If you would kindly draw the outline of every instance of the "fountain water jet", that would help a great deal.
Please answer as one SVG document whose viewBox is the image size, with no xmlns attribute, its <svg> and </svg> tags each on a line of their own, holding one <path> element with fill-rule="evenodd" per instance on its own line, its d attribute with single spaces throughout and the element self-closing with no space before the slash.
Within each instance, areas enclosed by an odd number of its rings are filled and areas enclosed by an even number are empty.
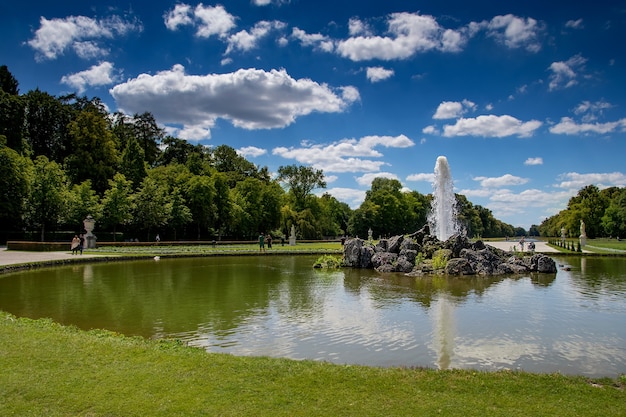
<svg viewBox="0 0 626 417">
<path fill-rule="evenodd" d="M 435 178 L 433 184 L 433 199 L 431 205 L 431 212 L 428 219 L 432 235 L 436 236 L 439 240 L 444 241 L 461 230 L 457 221 L 457 210 L 456 201 L 453 189 L 453 183 L 451 173 L 446 156 L 438 156 L 434 170 Z"/>
</svg>

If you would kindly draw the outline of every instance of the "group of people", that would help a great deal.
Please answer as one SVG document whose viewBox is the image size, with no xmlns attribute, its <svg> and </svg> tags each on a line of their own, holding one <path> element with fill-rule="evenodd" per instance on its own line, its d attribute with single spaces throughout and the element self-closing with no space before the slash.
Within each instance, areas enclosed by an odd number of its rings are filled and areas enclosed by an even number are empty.
<svg viewBox="0 0 626 417">
<path fill-rule="evenodd" d="M 85 239 L 83 234 L 79 234 L 81 235 L 75 235 L 72 240 L 71 243 L 71 247 L 72 255 L 78 254 L 79 252 L 82 256 L 84 244 Z"/>
<path fill-rule="evenodd" d="M 261 232 L 258 238 L 259 242 L 259 247 L 261 252 L 265 252 L 266 251 L 265 246 L 267 243 L 267 248 L 271 249 L 272 247 L 272 236 L 269 234 L 265 235 Z"/>
</svg>

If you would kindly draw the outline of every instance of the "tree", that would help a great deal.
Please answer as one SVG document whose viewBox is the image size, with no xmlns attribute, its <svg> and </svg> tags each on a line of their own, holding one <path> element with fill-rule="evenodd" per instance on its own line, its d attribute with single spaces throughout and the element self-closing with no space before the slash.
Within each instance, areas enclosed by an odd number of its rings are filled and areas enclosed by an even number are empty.
<svg viewBox="0 0 626 417">
<path fill-rule="evenodd" d="M 136 138 L 132 137 L 128 139 L 128 140 L 122 153 L 119 171 L 127 177 L 132 183 L 134 189 L 137 189 L 146 176 L 147 175 L 146 164 L 144 158 L 144 150 L 139 144 Z"/>
<path fill-rule="evenodd" d="M 1 90 L 8 94 L 16 96 L 19 95 L 18 81 L 14 77 L 5 64 L 0 67 L 0 90 Z"/>
<path fill-rule="evenodd" d="M 244 180 L 246 178 L 259 178 L 257 167 L 242 156 L 238 154 L 234 148 L 226 145 L 219 145 L 211 151 L 212 165 L 218 172 L 226 174 L 230 188 L 233 188 L 237 182 Z"/>
<path fill-rule="evenodd" d="M 22 154 L 25 149 L 25 144 L 23 141 L 23 131 L 25 112 L 24 100 L 19 95 L 18 82 L 9 71 L 5 64 L 0 67 L 0 135 L 4 135 L 6 139 L 5 145 L 13 149 Z"/>
<path fill-rule="evenodd" d="M 6 146 L 3 142 L 3 137 L 0 135 L 0 229 L 4 230 L 17 229 L 22 225 L 23 213 L 25 209 L 25 204 L 29 194 L 33 166 L 31 160 L 18 154 L 16 151 Z"/>
<path fill-rule="evenodd" d="M 68 195 L 68 211 L 66 221 L 79 231 L 83 230 L 83 221 L 89 214 L 97 221 L 99 221 L 101 217 L 101 207 L 98 196 L 91 186 L 91 180 L 87 180 L 79 184 L 73 185 Z"/>
<path fill-rule="evenodd" d="M 169 224 L 172 228 L 174 232 L 174 241 L 177 237 L 177 230 L 190 223 L 193 219 L 191 211 L 187 206 L 184 198 L 179 188 L 174 186 L 169 198 L 172 206 Z"/>
<path fill-rule="evenodd" d="M 310 167 L 291 165 L 289 166 L 280 166 L 278 170 L 278 176 L 277 181 L 287 184 L 289 191 L 293 196 L 295 201 L 295 207 L 298 212 L 306 208 L 306 198 L 314 188 L 326 188 L 326 183 L 324 180 L 324 175 L 322 170 L 316 170 Z"/>
<path fill-rule="evenodd" d="M 118 164 L 118 154 L 115 137 L 108 127 L 107 122 L 101 114 L 95 111 L 84 110 L 69 125 L 69 132 L 72 139 L 74 152 L 66 160 L 69 176 L 75 184 L 90 179 L 96 192 L 102 194 L 107 188 L 109 179 L 113 178 Z"/>
<path fill-rule="evenodd" d="M 40 155 L 34 160 L 34 169 L 32 179 L 30 186 L 31 191 L 26 208 L 26 215 L 29 225 L 33 227 L 40 228 L 41 234 L 41 241 L 45 241 L 45 232 L 48 227 L 54 228 L 62 220 L 63 216 L 66 212 L 68 195 L 67 186 L 68 182 L 65 174 L 61 167 L 54 161 L 50 161 L 47 157 Z"/>
<path fill-rule="evenodd" d="M 216 210 L 214 202 L 214 198 L 216 193 L 214 185 L 209 177 L 201 175 L 194 175 L 187 181 L 184 193 L 185 199 L 190 210 L 197 228 L 197 239 L 200 239 L 202 230 L 208 230 L 214 218 Z"/>
<path fill-rule="evenodd" d="M 144 151 L 145 159 L 149 166 L 154 166 L 161 152 L 159 147 L 164 136 L 164 130 L 159 127 L 151 113 L 146 112 L 141 114 L 134 114 L 132 124 L 135 138 L 136 138 Z"/>
<path fill-rule="evenodd" d="M 120 173 L 116 173 L 113 178 L 108 183 L 109 187 L 105 192 L 102 201 L 102 206 L 103 220 L 105 224 L 113 227 L 114 242 L 116 238 L 117 225 L 127 224 L 132 218 L 132 210 L 133 206 L 131 197 L 132 193 L 132 185 L 131 181 L 127 180 L 124 175 Z"/>
<path fill-rule="evenodd" d="M 42 155 L 55 162 L 62 163 L 67 155 L 72 152 L 70 140 L 68 134 L 68 123 L 72 120 L 74 113 L 72 108 L 63 104 L 60 100 L 49 94 L 36 89 L 28 92 L 23 98 L 25 107 L 25 138 L 35 156 Z"/>
<path fill-rule="evenodd" d="M 167 190 L 162 187 L 152 178 L 146 177 L 141 184 L 140 188 L 134 196 L 134 203 L 135 219 L 143 228 L 147 229 L 147 240 L 150 241 L 150 233 L 153 228 L 165 226 L 170 218 L 172 209 L 172 204 L 169 200 Z"/>
<path fill-rule="evenodd" d="M 218 240 L 221 240 L 221 235 L 226 228 L 230 219 L 231 207 L 231 201 L 229 196 L 230 190 L 228 184 L 226 175 L 218 172 L 211 177 L 215 191 L 214 201 L 215 209 L 215 214 L 214 227 L 218 235 Z"/>
</svg>

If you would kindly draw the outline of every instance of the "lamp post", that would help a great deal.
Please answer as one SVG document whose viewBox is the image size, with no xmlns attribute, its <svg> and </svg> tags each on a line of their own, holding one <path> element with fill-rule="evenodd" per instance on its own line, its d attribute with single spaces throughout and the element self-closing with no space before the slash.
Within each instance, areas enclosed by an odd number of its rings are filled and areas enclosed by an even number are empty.
<svg viewBox="0 0 626 417">
<path fill-rule="evenodd" d="M 88 215 L 83 221 L 84 228 L 87 232 L 85 238 L 86 242 L 86 246 L 88 249 L 92 249 L 96 247 L 96 236 L 92 232 L 95 226 L 95 221 L 91 215 Z"/>
</svg>

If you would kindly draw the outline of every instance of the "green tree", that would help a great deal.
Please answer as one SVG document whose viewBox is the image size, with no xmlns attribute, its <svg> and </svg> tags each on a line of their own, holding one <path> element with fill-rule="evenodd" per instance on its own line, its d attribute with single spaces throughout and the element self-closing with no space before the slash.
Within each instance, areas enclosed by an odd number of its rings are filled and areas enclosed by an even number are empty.
<svg viewBox="0 0 626 417">
<path fill-rule="evenodd" d="M 298 212 L 306 208 L 306 198 L 315 188 L 326 188 L 326 183 L 324 180 L 324 175 L 322 170 L 316 170 L 310 167 L 293 165 L 288 166 L 279 166 L 277 181 L 286 184 L 289 191 L 294 198 L 295 208 Z"/>
<path fill-rule="evenodd" d="M 33 170 L 33 166 L 30 159 L 20 155 L 14 150 L 4 144 L 4 138 L 0 135 L 0 229 L 5 230 L 14 230 L 22 226 L 23 220 L 23 215 L 25 208 L 25 204 L 30 192 L 31 177 Z"/>
<path fill-rule="evenodd" d="M 116 139 L 109 128 L 106 119 L 98 112 L 90 110 L 84 110 L 69 125 L 69 132 L 72 139 L 74 152 L 66 160 L 68 173 L 74 184 L 90 179 L 96 192 L 101 194 L 107 189 L 109 180 L 114 176 L 118 163 L 118 152 L 116 146 Z"/>
<path fill-rule="evenodd" d="M 177 231 L 193 221 L 192 213 L 186 204 L 186 202 L 179 188 L 175 186 L 171 191 L 169 199 L 171 203 L 171 214 L 169 224 L 173 230 L 174 234 L 174 240 L 177 240 Z"/>
<path fill-rule="evenodd" d="M 134 196 L 134 218 L 137 223 L 145 229 L 147 229 L 147 241 L 151 239 L 151 232 L 153 228 L 159 228 L 167 225 L 171 215 L 172 207 L 167 190 L 150 177 L 146 177 L 142 182 L 140 187 Z"/>
<path fill-rule="evenodd" d="M 18 89 L 19 84 L 12 74 L 8 69 L 7 65 L 2 65 L 0 68 L 0 90 L 8 94 L 16 96 L 19 95 L 19 87 Z"/>
<path fill-rule="evenodd" d="M 101 217 L 101 207 L 99 198 L 93 189 L 90 180 L 86 180 L 80 184 L 76 184 L 71 187 L 68 196 L 68 213 L 67 211 L 66 221 L 79 231 L 83 230 L 83 221 L 89 214 L 97 221 L 99 221 Z"/>
<path fill-rule="evenodd" d="M 147 175 L 146 164 L 144 157 L 144 151 L 135 137 L 128 138 L 128 140 L 121 156 L 119 171 L 127 177 L 132 183 L 134 189 L 137 189 L 146 176 Z"/>
<path fill-rule="evenodd" d="M 247 178 L 253 178 L 264 179 L 259 173 L 256 166 L 237 153 L 235 149 L 227 145 L 219 145 L 213 149 L 211 153 L 212 165 L 218 172 L 224 173 L 227 177 L 230 188 L 234 188 L 236 183 Z"/>
<path fill-rule="evenodd" d="M 200 239 L 203 230 L 208 230 L 215 218 L 216 209 L 214 201 L 216 192 L 213 182 L 209 177 L 202 175 L 192 175 L 186 183 L 184 193 L 184 197 L 191 212 L 197 229 L 197 239 Z"/>
<path fill-rule="evenodd" d="M 114 242 L 116 239 L 117 226 L 128 224 L 132 218 L 133 203 L 131 198 L 132 194 L 132 185 L 131 181 L 127 180 L 124 175 L 120 173 L 116 173 L 112 180 L 108 180 L 109 187 L 105 192 L 102 201 L 102 219 L 105 224 L 113 228 Z"/>
<path fill-rule="evenodd" d="M 45 231 L 50 228 L 55 228 L 62 220 L 67 211 L 68 185 L 67 177 L 62 169 L 56 162 L 48 160 L 48 158 L 41 155 L 36 158 L 34 162 L 34 169 L 30 188 L 31 192 L 26 207 L 26 215 L 29 225 L 35 228 L 39 228 L 41 232 L 41 241 L 45 241 Z"/>
<path fill-rule="evenodd" d="M 154 166 L 159 157 L 161 151 L 159 147 L 164 136 L 164 130 L 159 127 L 153 115 L 148 112 L 140 114 L 134 114 L 132 124 L 135 138 L 136 138 L 144 151 L 145 159 L 149 166 Z"/>
<path fill-rule="evenodd" d="M 215 209 L 215 213 L 214 228 L 218 235 L 218 240 L 221 240 L 221 237 L 224 231 L 228 226 L 231 214 L 231 208 L 230 189 L 226 175 L 218 172 L 211 177 L 215 191 L 214 201 Z"/>
<path fill-rule="evenodd" d="M 18 82 L 9 71 L 5 64 L 0 67 L 0 135 L 6 136 L 6 141 L 5 145 L 15 150 L 22 155 L 25 150 L 25 144 L 23 140 L 23 130 L 25 114 L 25 109 L 24 100 L 19 95 Z"/>
</svg>

